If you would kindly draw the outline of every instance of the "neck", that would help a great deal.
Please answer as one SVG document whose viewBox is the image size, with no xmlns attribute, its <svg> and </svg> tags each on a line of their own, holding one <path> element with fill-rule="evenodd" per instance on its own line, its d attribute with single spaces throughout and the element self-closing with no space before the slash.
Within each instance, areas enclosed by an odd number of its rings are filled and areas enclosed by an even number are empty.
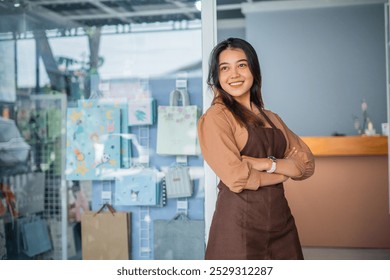
<svg viewBox="0 0 390 280">
<path fill-rule="evenodd" d="M 252 110 L 252 106 L 249 98 L 242 99 L 238 98 L 235 98 L 235 100 L 243 106 L 247 108 L 247 109 L 251 111 Z"/>
</svg>

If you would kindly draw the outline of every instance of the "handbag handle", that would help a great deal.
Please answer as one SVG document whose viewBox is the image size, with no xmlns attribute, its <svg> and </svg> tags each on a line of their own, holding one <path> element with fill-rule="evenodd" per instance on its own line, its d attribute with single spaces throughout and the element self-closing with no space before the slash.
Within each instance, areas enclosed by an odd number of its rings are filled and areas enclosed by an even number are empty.
<svg viewBox="0 0 390 280">
<path fill-rule="evenodd" d="M 107 208 L 112 215 L 114 216 L 114 215 L 116 211 L 113 207 L 113 206 L 107 203 L 104 203 L 100 209 L 92 216 L 96 217 L 95 216 L 103 211 L 103 209 L 107 207 Z"/>
<path fill-rule="evenodd" d="M 179 96 L 181 96 L 182 106 L 188 106 L 190 105 L 189 101 L 189 97 L 187 91 L 183 90 L 175 89 L 170 94 L 170 106 L 180 106 L 178 105 L 179 101 Z"/>
<path fill-rule="evenodd" d="M 171 221 L 180 220 L 189 221 L 189 219 L 187 215 L 184 213 L 180 212 L 176 214 L 171 220 Z"/>
</svg>

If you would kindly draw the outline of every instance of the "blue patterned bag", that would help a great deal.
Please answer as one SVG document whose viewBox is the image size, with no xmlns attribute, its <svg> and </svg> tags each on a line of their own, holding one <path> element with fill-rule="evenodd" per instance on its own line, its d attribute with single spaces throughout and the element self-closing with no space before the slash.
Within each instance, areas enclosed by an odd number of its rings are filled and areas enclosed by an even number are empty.
<svg viewBox="0 0 390 280">
<path fill-rule="evenodd" d="M 67 180 L 104 180 L 113 179 L 114 176 L 109 174 L 121 167 L 120 146 L 120 110 L 115 108 L 69 108 L 67 112 L 67 132 L 66 155 L 66 176 Z"/>
<path fill-rule="evenodd" d="M 157 177 L 157 173 L 155 170 L 147 168 L 140 168 L 139 170 L 134 172 L 134 174 L 122 176 L 116 179 L 115 183 L 114 204 L 116 206 L 155 206 L 159 204 L 159 183 Z"/>
<path fill-rule="evenodd" d="M 119 136 L 121 140 L 121 168 L 128 168 L 132 165 L 131 158 L 132 154 L 131 149 L 131 140 L 128 139 L 129 128 L 128 121 L 128 102 L 126 98 L 97 98 L 99 99 L 79 100 L 78 103 L 79 108 L 86 108 L 84 109 L 93 108 L 111 108 L 120 109 L 120 124 L 121 122 L 120 130 L 120 134 Z"/>
</svg>

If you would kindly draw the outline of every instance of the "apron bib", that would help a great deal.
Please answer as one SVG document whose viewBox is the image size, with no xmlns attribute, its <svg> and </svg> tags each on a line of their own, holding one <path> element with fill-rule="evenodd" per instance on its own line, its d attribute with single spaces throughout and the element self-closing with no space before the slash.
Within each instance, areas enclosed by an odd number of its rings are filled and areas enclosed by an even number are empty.
<svg viewBox="0 0 390 280">
<path fill-rule="evenodd" d="M 254 259 L 303 259 L 302 251 L 295 222 L 284 194 L 284 188 L 282 183 L 259 188 L 255 191 L 247 190 L 237 193 L 231 192 L 221 180 L 218 186 L 219 191 L 214 214 L 210 230 L 205 259 L 235 259 L 239 260 Z M 283 158 L 286 147 L 286 141 L 282 132 L 271 121 L 261 109 L 262 114 L 271 126 L 270 128 L 262 127 L 249 127 L 248 132 L 248 140 L 240 155 L 263 158 L 273 155 L 277 158 Z"/>
</svg>

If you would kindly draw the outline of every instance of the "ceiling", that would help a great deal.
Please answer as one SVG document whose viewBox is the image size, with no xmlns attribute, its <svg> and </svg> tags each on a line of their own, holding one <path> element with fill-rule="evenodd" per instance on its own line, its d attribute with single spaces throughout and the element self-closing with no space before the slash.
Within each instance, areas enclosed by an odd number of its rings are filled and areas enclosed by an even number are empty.
<svg viewBox="0 0 390 280">
<path fill-rule="evenodd" d="M 148 23 L 188 21 L 200 19 L 201 15 L 200 11 L 195 6 L 196 0 L 0 0 L 0 32 L 12 32 L 21 33 L 26 31 L 97 26 L 109 26 Z M 259 2 L 265 0 L 217 0 L 217 7 L 218 19 L 230 19 L 243 18 L 241 11 L 241 4 Z"/>
</svg>

